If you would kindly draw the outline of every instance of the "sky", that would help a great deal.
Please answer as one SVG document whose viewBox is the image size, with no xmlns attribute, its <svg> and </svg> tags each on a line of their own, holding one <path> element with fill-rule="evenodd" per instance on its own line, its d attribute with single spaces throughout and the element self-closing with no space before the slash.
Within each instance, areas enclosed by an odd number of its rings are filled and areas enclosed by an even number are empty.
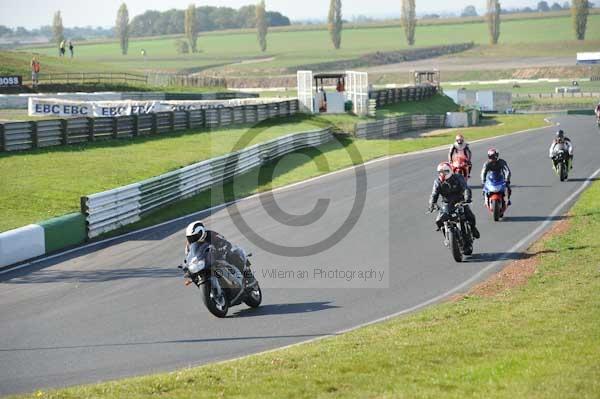
<svg viewBox="0 0 600 399">
<path fill-rule="evenodd" d="M 13 28 L 20 26 L 30 29 L 45 25 L 51 25 L 52 17 L 55 11 L 60 10 L 62 14 L 64 27 L 81 26 L 96 26 L 109 27 L 114 25 L 117 10 L 123 0 L 10 0 L 0 0 L 0 24 Z M 205 0 L 201 1 L 185 0 L 124 0 L 129 9 L 130 18 L 147 10 L 166 10 L 172 8 L 184 9 L 190 4 L 217 6 L 226 6 L 235 8 L 256 3 L 256 0 Z M 327 15 L 329 0 L 266 0 L 268 10 L 281 12 L 293 20 L 324 19 Z M 397 16 L 400 12 L 400 0 L 343 0 L 343 16 L 349 19 L 353 16 L 362 15 L 374 17 Z M 479 11 L 484 11 L 487 0 L 455 0 L 451 2 L 439 0 L 416 0 L 417 14 L 461 10 L 467 5 L 475 5 Z M 504 0 L 500 2 L 504 8 L 535 6 L 537 1 Z"/>
</svg>

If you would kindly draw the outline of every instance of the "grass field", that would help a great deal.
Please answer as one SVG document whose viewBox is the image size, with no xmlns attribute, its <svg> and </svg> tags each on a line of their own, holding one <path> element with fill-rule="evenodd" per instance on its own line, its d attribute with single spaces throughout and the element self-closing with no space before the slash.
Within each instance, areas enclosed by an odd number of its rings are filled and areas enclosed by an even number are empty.
<svg viewBox="0 0 600 399">
<path fill-rule="evenodd" d="M 537 264 L 537 270 L 524 285 L 505 289 L 494 295 L 473 294 L 457 301 L 430 308 L 411 316 L 396 319 L 316 342 L 220 364 L 182 370 L 170 373 L 18 396 L 11 398 L 98 399 L 169 397 L 173 399 L 226 397 L 233 398 L 367 398 L 461 398 L 470 397 L 493 398 L 598 398 L 600 394 L 600 353 L 597 348 L 600 331 L 600 250 L 596 239 L 600 233 L 600 182 L 595 182 L 571 211 L 567 230 L 534 247 L 530 256 Z"/>
<path fill-rule="evenodd" d="M 327 31 L 323 30 L 272 32 L 268 38 L 269 50 L 263 54 L 259 52 L 255 33 L 241 33 L 201 35 L 199 39 L 200 54 L 180 55 L 175 53 L 174 39 L 130 40 L 129 55 L 121 56 L 117 42 L 84 45 L 76 45 L 76 56 L 78 60 L 107 63 L 118 69 L 127 70 L 200 70 L 204 68 L 215 67 L 215 72 L 248 75 L 279 74 L 297 65 L 355 58 L 367 53 L 408 49 L 401 27 L 385 27 L 352 29 L 344 31 L 342 50 L 332 50 Z M 461 24 L 419 26 L 416 34 L 417 46 L 421 47 L 472 41 L 483 46 L 473 50 L 477 56 L 493 55 L 508 57 L 523 54 L 534 56 L 539 54 L 564 55 L 573 55 L 576 51 L 596 49 L 600 40 L 600 15 L 591 15 L 588 22 L 587 40 L 583 42 L 573 42 L 572 23 L 570 17 L 506 21 L 502 24 L 501 47 L 486 46 L 488 42 L 487 25 L 481 22 Z M 53 56 L 56 50 L 48 47 L 30 50 Z M 242 61 L 258 58 L 265 61 L 230 65 Z M 142 48 L 147 51 L 148 56 L 145 61 L 140 54 Z"/>
</svg>

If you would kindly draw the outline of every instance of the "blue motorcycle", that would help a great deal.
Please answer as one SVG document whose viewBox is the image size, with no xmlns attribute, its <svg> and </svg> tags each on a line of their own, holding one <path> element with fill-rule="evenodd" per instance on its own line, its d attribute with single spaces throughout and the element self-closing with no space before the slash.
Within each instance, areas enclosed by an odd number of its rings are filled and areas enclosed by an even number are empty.
<svg viewBox="0 0 600 399">
<path fill-rule="evenodd" d="M 486 206 L 492 215 L 493 215 L 494 221 L 498 221 L 503 218 L 508 207 L 506 199 L 507 184 L 502 173 L 490 172 L 487 175 L 483 190 Z"/>
</svg>

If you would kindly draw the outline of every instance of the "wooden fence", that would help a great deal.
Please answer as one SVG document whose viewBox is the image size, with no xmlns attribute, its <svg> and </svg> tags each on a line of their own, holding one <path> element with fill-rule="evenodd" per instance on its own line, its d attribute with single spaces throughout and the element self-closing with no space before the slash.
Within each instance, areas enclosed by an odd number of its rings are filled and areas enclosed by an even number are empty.
<svg viewBox="0 0 600 399">
<path fill-rule="evenodd" d="M 38 84 L 45 84 L 114 84 L 118 83 L 127 84 L 148 84 L 148 76 L 141 74 L 124 73 L 118 72 L 82 72 L 80 73 L 40 73 L 38 76 Z M 30 78 L 27 82 L 31 83 Z"/>
</svg>

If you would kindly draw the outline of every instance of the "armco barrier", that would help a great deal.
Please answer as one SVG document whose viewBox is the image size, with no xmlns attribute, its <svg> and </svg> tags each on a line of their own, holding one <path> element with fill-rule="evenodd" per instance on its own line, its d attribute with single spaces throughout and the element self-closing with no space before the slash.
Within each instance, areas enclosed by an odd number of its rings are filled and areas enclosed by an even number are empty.
<svg viewBox="0 0 600 399">
<path fill-rule="evenodd" d="M 369 98 L 376 101 L 376 107 L 381 107 L 402 102 L 420 101 L 427 98 L 434 96 L 438 91 L 437 87 L 429 85 L 420 86 L 374 90 L 370 91 Z"/>
<path fill-rule="evenodd" d="M 372 122 L 365 122 L 357 124 L 355 134 L 357 138 L 375 139 L 398 135 L 410 131 L 432 128 L 443 128 L 445 125 L 445 115 L 411 115 L 407 116 L 394 117 Z"/>
<path fill-rule="evenodd" d="M 189 129 L 218 128 L 235 124 L 250 123 L 257 123 L 273 117 L 288 117 L 297 113 L 299 109 L 298 100 L 288 100 L 286 101 L 202 110 L 168 112 L 153 114 L 117 117 L 113 118 L 79 118 L 46 120 L 23 122 L 15 122 L 0 124 L 0 151 L 11 151 L 26 150 L 44 147 L 74 144 L 105 139 L 126 138 L 148 135 L 153 135 Z"/>
<path fill-rule="evenodd" d="M 92 238 L 140 220 L 142 215 L 155 209 L 192 196 L 224 182 L 251 169 L 284 155 L 303 148 L 317 146 L 331 140 L 333 136 L 328 127 L 322 130 L 293 134 L 249 147 L 231 154 L 208 160 L 138 183 L 81 198 L 81 209 L 86 218 L 88 238 Z"/>
</svg>

